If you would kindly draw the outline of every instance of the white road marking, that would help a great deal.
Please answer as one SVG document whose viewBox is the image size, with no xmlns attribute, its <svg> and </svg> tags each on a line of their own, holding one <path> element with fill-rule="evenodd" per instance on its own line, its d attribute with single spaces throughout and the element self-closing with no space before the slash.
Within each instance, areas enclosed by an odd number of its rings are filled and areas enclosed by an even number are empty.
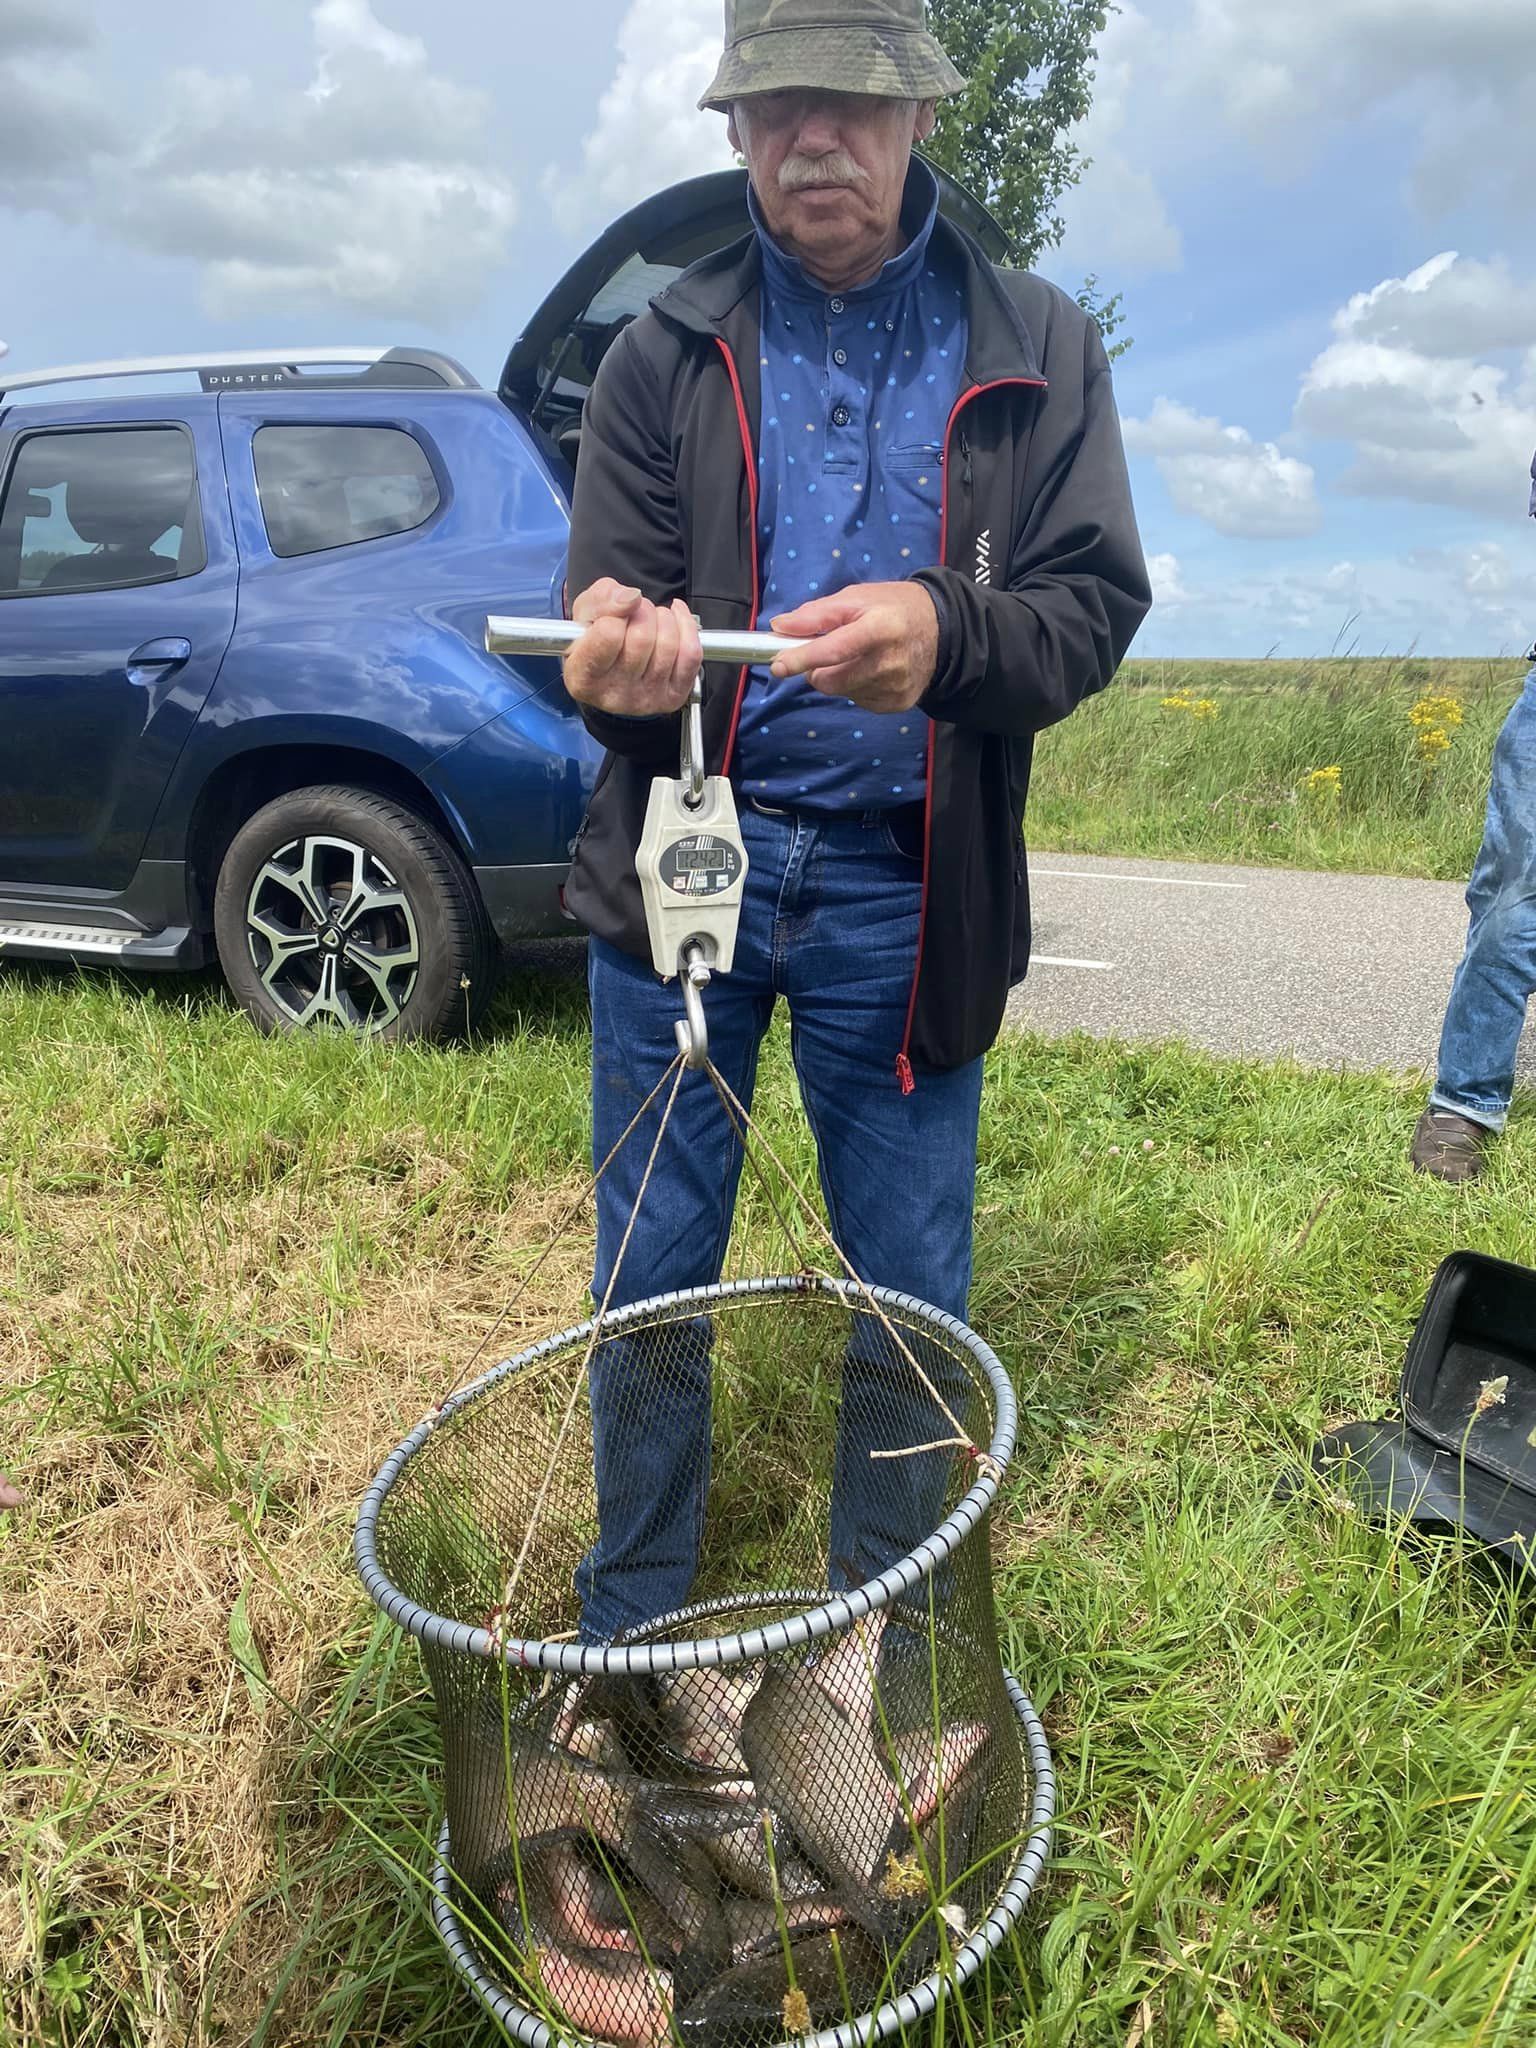
<svg viewBox="0 0 1536 2048">
<path fill-rule="evenodd" d="M 1031 952 L 1029 964 L 1102 971 L 1114 971 L 1115 963 L 1096 960 L 1046 956 Z"/>
<path fill-rule="evenodd" d="M 1031 863 L 1029 867 L 1029 875 L 1047 878 L 1142 883 L 1151 885 L 1236 891 L 1245 891 L 1249 885 L 1224 881 L 1176 878 L 1153 875 L 1133 875 L 1084 871 L 1068 871 L 1040 868 Z"/>
</svg>

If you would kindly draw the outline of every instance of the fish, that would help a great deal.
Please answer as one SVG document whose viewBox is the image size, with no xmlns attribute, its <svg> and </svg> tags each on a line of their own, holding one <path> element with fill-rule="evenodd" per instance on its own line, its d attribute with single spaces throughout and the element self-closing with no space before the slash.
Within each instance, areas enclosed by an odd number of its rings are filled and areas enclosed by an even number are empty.
<svg viewBox="0 0 1536 2048">
<path fill-rule="evenodd" d="M 545 1994 L 576 2030 L 628 2048 L 651 2048 L 665 2039 L 672 2022 L 674 1995 L 670 1973 L 648 1965 L 640 1956 L 602 1956 L 570 1953 L 551 1945 L 536 1950 L 535 1965 Z"/>
<path fill-rule="evenodd" d="M 501 1859 L 491 1893 L 501 1923 L 522 1947 L 541 1936 L 573 1947 L 630 1949 L 638 1952 L 639 1944 L 626 1926 L 609 1923 L 599 1893 L 599 1880 L 582 1854 L 582 1837 L 561 1835 L 519 1844 L 517 1854 Z"/>
<path fill-rule="evenodd" d="M 872 1616 L 855 1622 L 845 1635 L 811 1667 L 819 1684 L 849 1720 L 868 1725 L 873 1718 L 876 1690 L 875 1678 L 882 1642 L 889 1618 L 889 1609 L 883 1609 Z"/>
<path fill-rule="evenodd" d="M 591 1718 L 576 1721 L 563 1745 L 570 1755 L 609 1771 L 628 1769 L 628 1759 L 616 1730 L 606 1721 Z"/>
<path fill-rule="evenodd" d="M 693 1777 L 714 1775 L 712 1767 L 697 1760 L 681 1738 L 678 1724 L 659 1675 L 644 1674 L 620 1677 L 598 1676 L 585 1682 L 581 1711 L 572 1726 L 595 1722 L 609 1727 L 629 1765 L 646 1778 L 686 1782 Z M 717 1674 L 700 1673 L 680 1675 L 704 1677 Z M 733 1775 L 742 1775 L 739 1762 Z"/>
<path fill-rule="evenodd" d="M 595 1866 L 618 1864 L 642 1886 L 670 1923 L 673 1945 L 680 1947 L 702 1936 L 706 1914 L 700 1899 L 718 1892 L 718 1879 L 695 1838 L 708 1827 L 740 1824 L 741 1801 L 654 1785 L 629 1769 L 609 1769 L 589 1762 L 546 1739 L 533 1727 L 515 1724 L 489 1729 L 475 1757 L 475 1768 L 451 1773 L 449 1818 L 452 1868 L 480 1896 L 516 1870 L 518 1857 L 555 1837 L 595 1846 Z M 722 1934 L 715 1945 L 723 1951 L 728 1945 Z"/>
<path fill-rule="evenodd" d="M 500 1920 L 522 1947 L 548 1939 L 563 1948 L 637 1953 L 670 1960 L 680 1943 L 678 1935 L 639 1887 L 623 1882 L 625 1874 L 616 1864 L 606 1870 L 593 1866 L 586 1838 L 558 1836 L 522 1845 L 514 1867 L 501 1876 L 493 1891 Z"/>
<path fill-rule="evenodd" d="M 952 1795 L 967 1771 L 976 1763 L 990 1739 L 990 1730 L 982 1723 L 958 1723 L 942 1730 L 936 1745 L 933 1727 L 920 1727 L 892 1735 L 888 1744 L 898 1786 L 909 1808 L 912 1826 L 921 1830 L 936 1816 L 942 1803 Z"/>
<path fill-rule="evenodd" d="M 847 1716 L 820 1680 L 820 1667 L 769 1667 L 743 1718 L 742 1744 L 763 1802 L 787 1821 L 800 1845 L 835 1887 L 852 1893 L 867 1888 L 886 1856 L 899 1815 L 894 1783 L 879 1756 L 867 1721 Z"/>
<path fill-rule="evenodd" d="M 731 1936 L 732 1957 L 737 1964 L 767 1949 L 781 1949 L 785 1938 L 791 1941 L 817 1930 L 847 1925 L 850 1917 L 846 1907 L 837 1899 L 824 1891 L 806 1896 L 773 1900 L 739 1899 L 726 1902 L 725 1913 Z"/>
<path fill-rule="evenodd" d="M 719 1876 L 731 1891 L 755 1899 L 772 1899 L 776 1893 L 799 1896 L 813 1891 L 820 1881 L 817 1874 L 793 1846 L 787 1830 L 775 1824 L 773 1853 L 770 1857 L 764 1822 L 774 1822 L 768 1808 L 753 1811 L 738 1827 L 709 1836 L 703 1845 Z"/>
<path fill-rule="evenodd" d="M 662 1713 L 670 1726 L 677 1752 L 702 1771 L 717 1772 L 730 1779 L 745 1776 L 747 1768 L 740 1744 L 740 1729 L 743 1715 L 761 1679 L 757 1666 L 699 1668 L 675 1673 L 661 1688 Z"/>
<path fill-rule="evenodd" d="M 725 2048 L 781 2038 L 787 2029 L 784 2007 L 792 1982 L 782 1945 L 735 1965 L 695 1998 L 678 2006 L 672 2027 L 686 2048 Z M 851 2020 L 870 2007 L 887 1971 L 880 1948 L 858 1931 L 826 1929 L 790 1942 L 794 1987 L 803 1994 L 814 2026 Z"/>
</svg>

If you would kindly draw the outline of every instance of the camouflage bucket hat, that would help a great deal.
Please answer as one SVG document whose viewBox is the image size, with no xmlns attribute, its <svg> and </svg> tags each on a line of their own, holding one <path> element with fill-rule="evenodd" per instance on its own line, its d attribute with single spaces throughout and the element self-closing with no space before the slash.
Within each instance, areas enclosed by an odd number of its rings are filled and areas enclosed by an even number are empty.
<svg viewBox="0 0 1536 2048">
<path fill-rule="evenodd" d="M 962 90 L 965 82 L 927 28 L 925 0 L 725 0 L 726 47 L 719 68 L 699 106 L 724 111 L 736 98 L 790 89 L 829 90 L 911 100 L 937 98 Z"/>
</svg>

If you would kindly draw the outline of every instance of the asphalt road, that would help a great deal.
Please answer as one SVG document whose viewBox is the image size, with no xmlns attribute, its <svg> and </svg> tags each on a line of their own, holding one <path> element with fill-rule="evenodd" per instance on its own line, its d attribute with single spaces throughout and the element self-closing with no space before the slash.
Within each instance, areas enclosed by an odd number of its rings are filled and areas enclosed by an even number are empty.
<svg viewBox="0 0 1536 2048">
<path fill-rule="evenodd" d="M 1145 1040 L 1179 1038 L 1216 1052 L 1258 1056 L 1288 1055 L 1313 1066 L 1432 1070 L 1447 993 L 1465 938 L 1466 916 L 1461 885 L 1374 877 L 1043 854 L 1030 859 L 1036 950 L 1029 977 L 1011 999 L 1009 1015 L 1015 1026 L 1057 1034 L 1080 1028 L 1096 1035 Z M 1530 1028 L 1522 1047 L 1521 1078 L 1536 1081 L 1536 1028 Z"/>
</svg>

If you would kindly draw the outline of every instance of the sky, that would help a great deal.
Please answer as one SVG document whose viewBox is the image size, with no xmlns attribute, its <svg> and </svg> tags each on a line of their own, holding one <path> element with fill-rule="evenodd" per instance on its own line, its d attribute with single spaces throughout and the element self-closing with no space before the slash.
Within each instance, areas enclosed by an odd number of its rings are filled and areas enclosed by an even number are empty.
<svg viewBox="0 0 1536 2048">
<path fill-rule="evenodd" d="M 1133 347 L 1116 365 L 1117 390 L 1157 604 L 1136 645 L 1147 656 L 1313 657 L 1339 651 L 1518 657 L 1536 635 L 1536 525 L 1527 518 L 1536 401 L 1536 0 L 1125 0 L 1101 42 L 1094 106 L 1077 140 L 1092 162 L 1064 207 L 1068 233 L 1042 267 L 1069 289 L 1090 272 L 1123 295 Z M 263 0 L 259 9 L 222 0 L 0 0 L 0 331 L 13 369 L 124 356 L 360 342 L 434 344 L 489 381 L 546 289 L 611 217 L 672 180 L 731 162 L 721 117 L 693 111 L 720 44 L 721 0 L 433 0 Z"/>
</svg>

